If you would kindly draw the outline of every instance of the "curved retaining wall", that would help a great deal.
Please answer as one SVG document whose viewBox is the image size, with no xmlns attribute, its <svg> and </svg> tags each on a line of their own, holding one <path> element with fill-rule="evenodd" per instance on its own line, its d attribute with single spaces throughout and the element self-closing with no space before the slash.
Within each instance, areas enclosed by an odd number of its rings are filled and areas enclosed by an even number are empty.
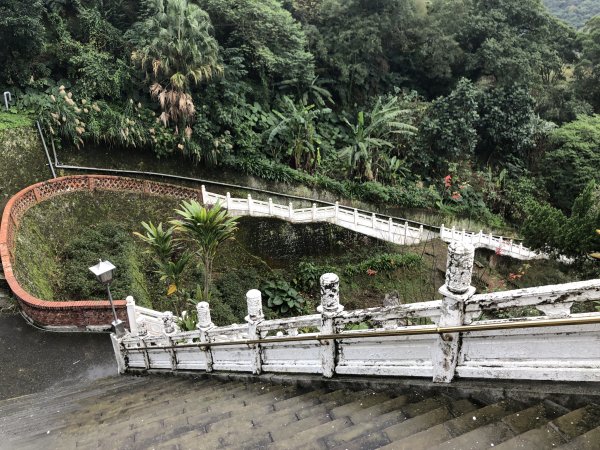
<svg viewBox="0 0 600 450">
<path fill-rule="evenodd" d="M 109 328 L 113 319 L 109 302 L 96 300 L 80 301 L 46 301 L 35 297 L 24 290 L 17 281 L 13 269 L 16 235 L 21 220 L 28 209 L 42 202 L 57 196 L 79 191 L 112 191 L 164 196 L 180 199 L 195 199 L 202 202 L 202 195 L 200 190 L 151 181 L 112 176 L 92 175 L 80 175 L 57 178 L 32 185 L 22 190 L 10 199 L 5 208 L 0 226 L 0 255 L 7 283 L 19 302 L 23 315 L 34 324 L 48 329 L 61 330 L 103 331 Z M 124 300 L 116 300 L 115 305 L 119 318 L 127 324 L 126 304 Z"/>
</svg>

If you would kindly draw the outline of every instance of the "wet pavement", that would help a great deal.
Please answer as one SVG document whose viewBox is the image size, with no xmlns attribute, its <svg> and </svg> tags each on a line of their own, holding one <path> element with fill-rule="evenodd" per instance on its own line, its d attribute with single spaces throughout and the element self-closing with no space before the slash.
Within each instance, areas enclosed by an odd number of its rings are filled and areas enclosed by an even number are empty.
<svg viewBox="0 0 600 450">
<path fill-rule="evenodd" d="M 65 386 L 82 381 L 87 381 L 118 374 L 109 335 L 104 333 L 57 333 L 41 331 L 26 323 L 20 315 L 0 315 L 0 400 L 33 393 L 53 387 Z"/>
</svg>

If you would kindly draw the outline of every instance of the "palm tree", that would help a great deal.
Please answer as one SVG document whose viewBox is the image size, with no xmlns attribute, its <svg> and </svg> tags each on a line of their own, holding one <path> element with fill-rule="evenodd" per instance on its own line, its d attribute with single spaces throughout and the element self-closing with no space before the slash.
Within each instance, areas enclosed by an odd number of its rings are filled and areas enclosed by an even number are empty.
<svg viewBox="0 0 600 450">
<path fill-rule="evenodd" d="M 204 266 L 204 280 L 203 299 L 208 301 L 210 294 L 210 290 L 212 269 L 212 265 L 219 246 L 224 242 L 233 238 L 238 228 L 236 219 L 228 215 L 227 211 L 223 209 L 218 203 L 211 208 L 206 208 L 202 206 L 195 200 L 188 201 L 183 201 L 176 213 L 182 218 L 173 220 L 171 222 L 177 230 L 187 234 L 190 239 L 198 246 L 198 252 Z"/>
<path fill-rule="evenodd" d="M 140 64 L 152 80 L 150 91 L 151 96 L 159 101 L 162 111 L 160 119 L 165 126 L 172 122 L 177 126 L 185 126 L 184 132 L 187 138 L 192 134 L 190 125 L 195 113 L 195 108 L 190 91 L 190 87 L 221 73 L 223 69 L 218 60 L 218 44 L 212 35 L 212 26 L 208 14 L 196 5 L 184 0 L 154 0 L 153 4 L 154 14 L 136 26 L 136 31 L 146 37 L 132 55 L 132 59 Z"/>
<path fill-rule="evenodd" d="M 150 246 L 150 253 L 153 253 L 156 272 L 160 275 L 160 280 L 165 282 L 167 287 L 167 296 L 175 295 L 174 305 L 176 314 L 179 316 L 184 306 L 186 292 L 181 287 L 181 280 L 184 272 L 191 258 L 190 252 L 182 249 L 174 237 L 174 226 L 164 229 L 162 222 L 156 226 L 151 222 L 142 222 L 142 225 L 145 230 L 144 234 L 136 232 L 134 234 Z"/>
<path fill-rule="evenodd" d="M 344 120 L 351 130 L 351 142 L 339 152 L 340 157 L 346 158 L 351 176 L 365 180 L 377 180 L 377 171 L 384 165 L 379 163 L 388 156 L 383 150 L 394 148 L 394 144 L 390 139 L 395 135 L 412 135 L 417 129 L 411 125 L 398 120 L 411 111 L 400 108 L 399 99 L 395 96 L 384 103 L 380 96 L 371 111 L 366 113 L 362 111 L 358 112 L 356 124 L 351 124 L 348 120 Z"/>
</svg>

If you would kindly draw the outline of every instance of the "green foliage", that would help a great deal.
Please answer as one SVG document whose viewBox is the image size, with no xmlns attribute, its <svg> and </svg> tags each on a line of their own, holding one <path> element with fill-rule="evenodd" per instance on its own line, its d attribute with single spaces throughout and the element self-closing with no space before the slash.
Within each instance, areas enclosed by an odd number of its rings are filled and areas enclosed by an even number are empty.
<svg viewBox="0 0 600 450">
<path fill-rule="evenodd" d="M 383 253 L 356 264 L 347 265 L 343 270 L 344 275 L 349 276 L 353 276 L 360 273 L 367 273 L 368 270 L 379 272 L 384 272 L 393 271 L 402 268 L 413 268 L 418 266 L 422 260 L 420 256 L 413 253 L 406 253 L 402 254 L 392 253 L 387 254 Z"/>
<path fill-rule="evenodd" d="M 568 23 L 576 28 L 581 28 L 590 19 L 595 16 L 600 15 L 600 4 L 594 0 L 543 0 L 545 6 L 549 9 L 552 14 Z"/>
<path fill-rule="evenodd" d="M 97 298 L 106 298 L 106 288 L 100 284 L 87 269 L 98 262 L 98 258 L 110 260 L 117 268 L 116 275 L 110 287 L 114 297 L 122 299 L 131 294 L 143 304 L 146 296 L 137 275 L 140 271 L 140 267 L 135 256 L 136 250 L 124 229 L 113 223 L 102 223 L 97 226 L 88 228 L 66 243 L 59 257 L 63 262 L 61 270 L 65 274 L 58 288 L 60 292 L 60 297 L 76 300 L 85 300 Z"/>
<path fill-rule="evenodd" d="M 502 84 L 527 83 L 549 83 L 561 70 L 562 60 L 570 58 L 568 47 L 572 46 L 575 33 L 560 21 L 550 16 L 539 0 L 520 1 L 508 0 L 471 0 L 466 2 L 467 17 L 456 16 L 464 23 L 458 37 L 461 47 L 465 50 L 466 68 L 471 78 L 476 79 L 487 75 Z"/>
<path fill-rule="evenodd" d="M 14 109 L 7 112 L 0 112 L 0 130 L 5 130 L 14 128 L 29 127 L 33 126 L 33 122 L 31 118 L 28 114 L 17 113 Z"/>
<path fill-rule="evenodd" d="M 35 76 L 44 71 L 43 64 L 38 55 L 44 44 L 44 33 L 43 18 L 44 10 L 43 1 L 37 0 L 26 2 L 19 0 L 4 0 L 0 6 L 0 47 L 0 60 L 2 64 L 0 68 L 0 85 L 6 84 L 11 85 L 25 83 L 30 77 Z"/>
<path fill-rule="evenodd" d="M 301 104 L 297 105 L 290 97 L 284 96 L 281 100 L 281 111 L 273 110 L 272 113 L 275 117 L 273 121 L 274 126 L 269 130 L 267 144 L 276 150 L 270 152 L 277 155 L 282 151 L 291 159 L 294 168 L 314 172 L 319 165 L 321 160 L 320 143 L 320 137 L 315 124 L 321 116 L 332 111 L 327 108 L 316 108 L 314 104 L 309 105 Z"/>
<path fill-rule="evenodd" d="M 308 81 L 314 79 L 312 55 L 306 49 L 306 38 L 300 26 L 277 0 L 268 0 L 245 2 L 234 0 L 199 0 L 198 3 L 201 8 L 207 11 L 215 28 L 215 36 L 222 47 L 226 49 L 236 48 L 241 50 L 244 60 L 243 66 L 247 69 L 252 80 L 261 84 L 264 90 L 269 82 L 295 79 Z"/>
<path fill-rule="evenodd" d="M 212 26 L 208 14 L 196 5 L 185 0 L 151 0 L 151 15 L 145 20 L 133 26 L 130 37 L 135 48 L 132 54 L 132 60 L 140 65 L 146 72 L 147 77 L 152 80 L 150 91 L 151 97 L 158 100 L 162 113 L 159 119 L 165 127 L 170 124 L 175 127 L 175 135 L 181 130 L 181 148 L 185 147 L 185 142 L 191 138 L 192 132 L 190 125 L 193 121 L 196 109 L 190 91 L 191 87 L 222 73 L 222 67 L 218 60 L 218 45 L 212 34 Z"/>
<path fill-rule="evenodd" d="M 198 319 L 197 315 L 197 311 L 195 308 L 191 308 L 191 309 L 182 313 L 182 315 L 177 322 L 178 327 L 183 331 L 195 331 L 196 329 Z"/>
<path fill-rule="evenodd" d="M 546 153 L 542 165 L 544 179 L 553 204 L 566 211 L 571 207 L 575 198 L 591 180 L 600 181 L 600 120 L 600 115 L 581 116 L 575 121 L 565 124 L 552 132 L 551 137 L 552 148 Z"/>
<path fill-rule="evenodd" d="M 182 249 L 181 245 L 174 239 L 174 226 L 164 229 L 162 222 L 156 226 L 151 222 L 141 222 L 142 226 L 145 230 L 144 234 L 137 232 L 133 233 L 145 242 L 150 248 L 149 253 L 153 255 L 153 259 L 156 271 L 159 276 L 160 281 L 164 282 L 166 286 L 165 292 L 167 296 L 174 296 L 173 303 L 176 315 L 180 316 L 184 309 L 186 301 L 186 293 L 182 285 L 181 281 L 192 256 L 190 252 Z"/>
<path fill-rule="evenodd" d="M 261 287 L 261 290 L 266 298 L 268 307 L 277 311 L 282 315 L 296 315 L 301 313 L 305 301 L 300 295 L 287 281 L 281 280 L 266 281 Z"/>
<path fill-rule="evenodd" d="M 476 125 L 479 119 L 478 106 L 478 98 L 479 94 L 473 83 L 465 79 L 461 79 L 455 89 L 448 96 L 436 99 L 431 103 L 421 126 L 421 133 L 424 143 L 435 158 L 441 157 L 450 161 L 469 160 L 473 157 L 478 140 Z"/>
<path fill-rule="evenodd" d="M 600 237 L 595 231 L 600 228 L 600 191 L 594 182 L 590 182 L 576 199 L 573 205 L 571 214 L 568 218 L 563 212 L 549 205 L 534 203 L 529 206 L 528 215 L 522 229 L 526 245 L 552 253 L 583 260 L 592 252 L 600 248 Z"/>
<path fill-rule="evenodd" d="M 357 120 L 355 124 L 345 121 L 351 131 L 348 145 L 339 152 L 339 157 L 347 159 L 347 164 L 350 176 L 363 180 L 372 181 L 381 178 L 380 171 L 389 176 L 386 170 L 395 167 L 389 164 L 389 160 L 393 157 L 391 153 L 397 142 L 394 138 L 400 135 L 412 135 L 417 129 L 411 125 L 400 120 L 411 111 L 401 109 L 399 97 L 393 96 L 388 99 L 378 97 L 371 111 L 367 112 L 361 111 L 357 114 Z"/>
<path fill-rule="evenodd" d="M 223 242 L 233 238 L 237 229 L 237 220 L 232 217 L 218 204 L 208 208 L 200 205 L 196 200 L 181 202 L 180 208 L 175 212 L 181 217 L 171 221 L 175 228 L 186 236 L 197 246 L 199 255 L 203 263 L 204 275 L 204 300 L 208 300 L 210 296 L 212 265 L 218 249 Z"/>
<path fill-rule="evenodd" d="M 580 43 L 582 48 L 581 57 L 574 71 L 576 91 L 580 98 L 584 99 L 592 105 L 596 113 L 600 113 L 600 16 L 596 16 L 587 22 L 582 32 L 579 36 Z"/>
</svg>

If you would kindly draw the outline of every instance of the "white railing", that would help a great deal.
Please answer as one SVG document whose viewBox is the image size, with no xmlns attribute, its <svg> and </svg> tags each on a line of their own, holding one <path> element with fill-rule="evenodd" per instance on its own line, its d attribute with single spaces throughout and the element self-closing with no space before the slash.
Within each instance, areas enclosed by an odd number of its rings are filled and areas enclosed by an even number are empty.
<svg viewBox="0 0 600 450">
<path fill-rule="evenodd" d="M 112 337 L 121 371 L 158 369 L 167 370 L 232 371 L 255 373 L 312 373 L 330 377 L 335 374 L 346 375 L 430 377 L 436 382 L 450 382 L 456 375 L 460 377 L 574 381 L 600 381 L 600 313 L 572 313 L 573 304 L 600 300 L 600 280 L 594 280 L 487 294 L 473 295 L 475 290 L 470 286 L 474 248 L 454 241 L 449 247 L 449 252 L 446 284 L 440 288 L 442 300 L 394 306 L 345 311 L 339 301 L 339 280 L 335 274 L 325 274 L 321 279 L 322 298 L 318 314 L 273 320 L 264 320 L 260 291 L 252 290 L 247 294 L 248 312 L 246 323 L 220 327 L 212 325 L 208 303 L 198 303 L 198 330 L 179 333 L 169 325 L 158 334 L 148 329 L 131 333 L 121 340 Z M 526 307 L 526 317 L 498 319 L 515 314 L 514 308 L 520 308 L 519 316 Z M 361 329 L 351 329 L 361 323 Z"/>
<path fill-rule="evenodd" d="M 453 227 L 449 229 L 442 225 L 440 231 L 440 238 L 446 242 L 459 241 L 470 244 L 478 248 L 485 248 L 496 251 L 499 254 L 523 260 L 540 259 L 547 258 L 547 255 L 536 252 L 524 247 L 522 243 L 516 243 L 511 239 L 505 239 L 501 236 L 495 236 L 491 234 L 486 234 L 481 231 L 474 233 L 463 230 L 457 230 Z"/>
<path fill-rule="evenodd" d="M 228 193 L 224 195 L 209 192 L 202 185 L 202 196 L 204 204 L 211 205 L 219 203 L 233 215 L 240 216 L 273 217 L 296 223 L 328 222 L 365 235 L 400 245 L 414 245 L 438 237 L 447 242 L 458 241 L 493 250 L 500 254 L 523 260 L 546 258 L 548 256 L 530 250 L 524 246 L 491 234 L 475 233 L 441 226 L 439 233 L 425 229 L 422 225 L 418 227 L 410 226 L 408 222 L 402 222 L 394 221 L 391 217 L 379 216 L 374 213 L 366 214 L 355 209 L 340 206 L 336 201 L 335 206 L 318 207 L 313 202 L 312 207 L 295 209 L 292 203 L 285 205 L 273 203 L 272 198 L 265 202 L 253 199 L 250 194 L 245 198 L 234 198 Z"/>
<path fill-rule="evenodd" d="M 140 334 L 144 335 L 157 336 L 163 335 L 165 327 L 165 322 L 172 325 L 176 332 L 178 329 L 176 323 L 178 317 L 173 316 L 170 311 L 161 312 L 136 305 L 133 297 L 129 295 L 126 299 L 129 329 L 132 334 Z"/>
</svg>

